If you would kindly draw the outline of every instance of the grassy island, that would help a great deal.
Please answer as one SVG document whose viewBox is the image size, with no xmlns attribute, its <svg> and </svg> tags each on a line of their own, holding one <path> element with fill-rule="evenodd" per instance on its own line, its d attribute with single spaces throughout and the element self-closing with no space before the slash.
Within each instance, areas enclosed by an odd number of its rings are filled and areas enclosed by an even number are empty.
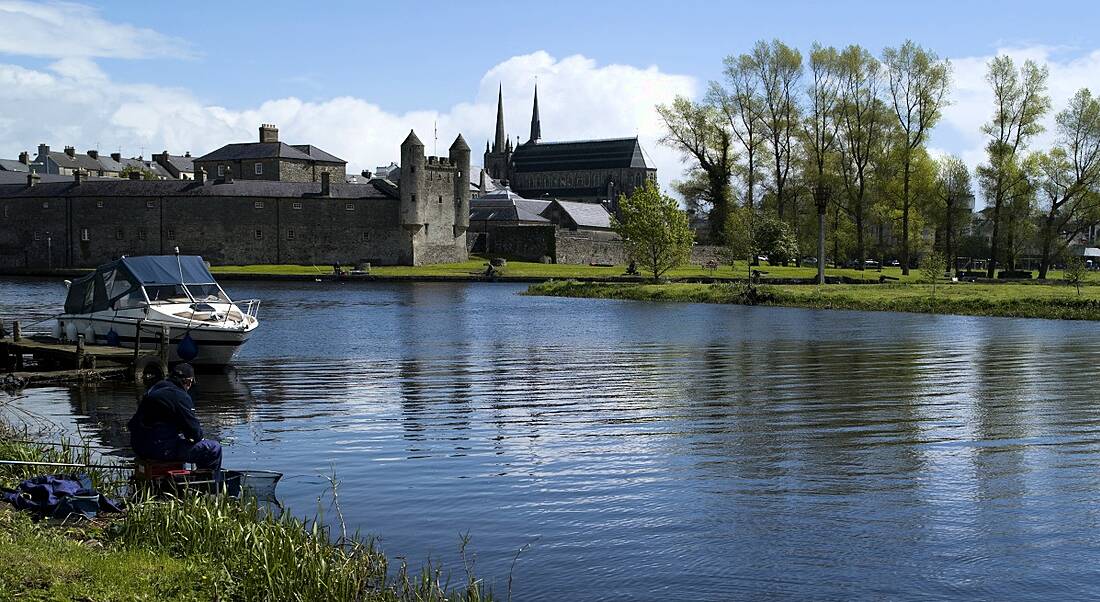
<svg viewBox="0 0 1100 602">
<path fill-rule="evenodd" d="M 862 285 L 851 284 L 811 285 L 762 285 L 751 287 L 743 283 L 629 283 L 583 282 L 571 280 L 545 282 L 532 285 L 525 294 L 539 295 L 648 301 L 713 303 L 802 307 L 807 308 L 905 312 L 1085 320 L 1100 320 L 1100 286 L 1083 286 L 1079 295 L 1072 286 L 1013 283 L 1009 284 L 945 283 L 938 284 L 934 300 L 931 285 L 911 283 Z"/>
<path fill-rule="evenodd" d="M 368 541 L 332 533 L 317 521 L 304 521 L 286 514 L 274 513 L 254 501 L 238 501 L 221 496 L 198 495 L 181 498 L 130 499 L 123 515 L 101 515 L 96 520 L 36 521 L 0 502 L 0 600 L 94 600 L 98 602 L 142 600 L 299 600 L 424 601 L 463 600 L 471 602 L 492 599 L 469 574 L 457 588 L 449 588 L 439 570 L 428 567 L 416 575 L 403 566 L 390 572 L 386 556 Z M 19 443 L 11 430 L 0 425 L 0 458 L 32 461 L 83 462 L 89 457 L 86 449 L 56 448 Z M 0 466 L 0 486 L 11 487 L 20 480 L 52 469 L 48 468 Z M 87 470 L 100 492 L 118 493 L 117 471 Z"/>
</svg>

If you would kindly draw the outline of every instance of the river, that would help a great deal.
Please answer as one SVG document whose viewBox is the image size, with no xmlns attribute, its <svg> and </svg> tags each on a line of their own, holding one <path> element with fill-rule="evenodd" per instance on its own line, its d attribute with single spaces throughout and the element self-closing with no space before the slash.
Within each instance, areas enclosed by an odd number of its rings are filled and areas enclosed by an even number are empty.
<svg viewBox="0 0 1100 602">
<path fill-rule="evenodd" d="M 294 513 L 336 520 L 327 476 L 335 475 L 346 526 L 380 537 L 383 549 L 417 566 L 430 556 L 461 580 L 460 537 L 469 534 L 466 556 L 479 576 L 503 598 L 511 575 L 514 600 L 729 599 L 1079 599 L 1100 597 L 1100 414 L 1095 383 L 1100 359 L 1100 324 L 1078 322 L 524 297 L 518 284 L 411 284 L 226 282 L 231 297 L 263 299 L 260 328 L 227 374 L 200 374 L 196 393 L 200 417 L 210 434 L 225 442 L 225 465 L 283 471 L 278 497 Z M 115 383 L 83 388 L 28 389 L 18 405 L 36 420 L 116 450 L 126 445 L 125 425 L 139 394 L 132 385 Z M 0 280 L 0 318 L 47 316 L 61 303 L 62 286 L 43 280 Z"/>
</svg>

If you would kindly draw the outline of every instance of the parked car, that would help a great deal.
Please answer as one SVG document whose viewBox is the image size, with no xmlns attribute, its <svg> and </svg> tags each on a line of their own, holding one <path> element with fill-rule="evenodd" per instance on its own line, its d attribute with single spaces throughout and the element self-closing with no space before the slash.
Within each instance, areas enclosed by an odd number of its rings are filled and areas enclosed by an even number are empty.
<svg viewBox="0 0 1100 602">
<path fill-rule="evenodd" d="M 864 262 L 864 268 L 874 268 L 876 269 L 880 267 L 879 261 L 872 259 L 866 259 Z"/>
<path fill-rule="evenodd" d="M 886 265 L 893 267 L 900 267 L 900 261 L 896 259 L 892 259 L 888 261 L 887 260 Z"/>
<path fill-rule="evenodd" d="M 809 265 L 816 266 L 817 264 L 817 258 L 815 257 L 804 257 L 802 260 L 802 264 L 805 265 Z"/>
</svg>

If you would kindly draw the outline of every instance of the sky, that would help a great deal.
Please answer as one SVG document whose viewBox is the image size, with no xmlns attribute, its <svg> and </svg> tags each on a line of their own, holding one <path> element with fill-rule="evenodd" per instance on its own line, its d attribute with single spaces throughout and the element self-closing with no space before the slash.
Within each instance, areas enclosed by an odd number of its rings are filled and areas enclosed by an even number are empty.
<svg viewBox="0 0 1100 602">
<path fill-rule="evenodd" d="M 987 61 L 1001 52 L 1047 64 L 1055 113 L 1079 87 L 1100 91 L 1100 5 L 1088 2 L 942 1 L 662 2 L 633 1 L 479 2 L 190 2 L 178 5 L 143 1 L 83 2 L 0 0 L 0 158 L 11 158 L 42 143 L 144 156 L 164 150 L 200 155 L 231 142 L 254 141 L 259 123 L 276 123 L 284 142 L 315 145 L 348 161 L 349 174 L 397 160 L 400 141 L 414 128 L 431 154 L 436 146 L 443 154 L 460 132 L 474 149 L 475 164 L 493 132 L 498 85 L 503 91 L 508 134 L 528 139 L 532 90 L 537 79 L 544 141 L 639 136 L 664 185 L 680 176 L 685 165 L 677 152 L 660 144 L 661 126 L 653 107 L 681 95 L 698 98 L 711 80 L 720 79 L 723 57 L 747 52 L 757 40 L 777 38 L 806 52 L 814 41 L 837 46 L 860 44 L 876 54 L 909 38 L 952 62 L 952 100 L 928 142 L 934 154 L 956 153 L 973 167 L 982 160 L 984 140 L 979 128 L 992 113 L 992 96 L 984 79 Z M 1049 145 L 1053 135 L 1049 129 L 1033 146 Z"/>
</svg>

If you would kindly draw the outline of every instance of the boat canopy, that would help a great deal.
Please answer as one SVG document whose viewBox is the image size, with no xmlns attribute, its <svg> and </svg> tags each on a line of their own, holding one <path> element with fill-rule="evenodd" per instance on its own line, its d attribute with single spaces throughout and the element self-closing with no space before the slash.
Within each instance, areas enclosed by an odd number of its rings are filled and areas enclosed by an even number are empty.
<svg viewBox="0 0 1100 602">
<path fill-rule="evenodd" d="M 140 291 L 143 286 L 202 285 L 217 283 L 200 256 L 165 255 L 152 256 L 125 257 L 98 267 L 95 272 L 73 281 L 69 289 L 65 304 L 65 312 L 72 315 L 108 310 L 117 300 L 135 295 L 144 298 Z"/>
</svg>

